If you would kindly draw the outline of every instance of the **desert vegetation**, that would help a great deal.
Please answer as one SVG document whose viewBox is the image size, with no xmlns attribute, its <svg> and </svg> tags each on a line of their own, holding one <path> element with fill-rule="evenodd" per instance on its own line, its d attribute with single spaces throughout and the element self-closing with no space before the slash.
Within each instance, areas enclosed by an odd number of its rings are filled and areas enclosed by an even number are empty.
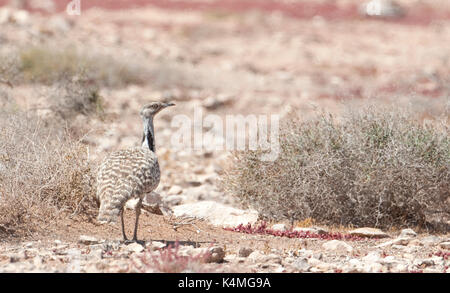
<svg viewBox="0 0 450 293">
<path fill-rule="evenodd" d="M 146 80 L 146 71 L 145 67 L 138 63 L 116 59 L 106 54 L 87 52 L 74 46 L 68 46 L 63 48 L 59 48 L 51 44 L 46 45 L 30 45 L 23 47 L 17 46 L 12 50 L 3 51 L 0 55 L 0 73 L 2 77 L 16 84 L 25 83 L 33 83 L 51 85 L 61 81 L 76 78 L 81 75 L 93 85 L 111 87 L 121 87 L 131 84 L 143 84 Z"/>
<path fill-rule="evenodd" d="M 329 114 L 323 114 L 310 121 L 301 121 L 292 117 L 285 120 L 280 139 L 281 153 L 276 162 L 263 162 L 259 160 L 259 151 L 235 152 L 233 164 L 224 181 L 225 188 L 239 198 L 244 204 L 255 208 L 270 219 L 298 221 L 307 218 L 312 218 L 322 223 L 349 226 L 367 226 L 387 228 L 394 226 L 402 227 L 407 225 L 448 229 L 448 227 L 430 226 L 431 220 L 442 219 L 449 216 L 450 178 L 450 142 L 448 128 L 448 114 L 445 114 L 436 126 L 422 124 L 413 119 L 406 111 L 365 107 L 364 109 L 349 111 L 343 118 L 338 119 Z"/>
<path fill-rule="evenodd" d="M 81 142 L 82 137 L 76 135 L 82 130 L 76 131 L 70 127 L 74 113 L 90 113 L 91 107 L 97 107 L 98 102 L 95 98 L 95 92 L 84 92 L 85 96 L 78 92 L 87 90 L 74 83 L 63 88 L 66 94 L 78 91 L 77 95 L 72 96 L 68 104 L 64 103 L 66 95 L 61 96 L 51 105 L 52 112 L 47 119 L 38 116 L 35 111 L 24 111 L 8 97 L 7 93 L 3 92 L 3 104 L 0 110 L 0 233 L 4 236 L 24 236 L 43 231 L 55 221 L 64 217 L 77 215 L 89 220 L 92 216 L 96 206 L 94 196 L 95 181 L 93 176 L 95 167 L 90 160 L 88 147 Z"/>
<path fill-rule="evenodd" d="M 0 272 L 435 272 L 449 272 L 450 227 L 449 174 L 449 80 L 450 6 L 440 0 L 415 1 L 397 0 L 405 14 L 398 18 L 378 18 L 361 14 L 360 0 L 334 1 L 295 0 L 291 1 L 246 0 L 178 1 L 83 1 L 81 15 L 67 15 L 64 1 L 13 1 L 26 6 L 7 6 L 9 0 L 0 1 Z M 153 101 L 173 102 L 177 105 L 154 121 L 156 152 L 162 172 L 158 188 L 145 197 L 139 223 L 139 243 L 122 242 L 119 223 L 104 226 L 95 219 L 99 211 L 95 197 L 97 169 L 102 158 L 116 150 L 140 146 L 142 135 L 141 106 Z M 219 129 L 207 125 L 208 116 L 225 119 L 229 115 L 275 115 L 281 117 L 280 155 L 275 162 L 259 161 L 262 150 L 230 153 L 228 149 L 177 149 L 172 142 L 181 130 L 197 143 L 196 131 L 221 136 Z M 129 201 L 124 212 L 126 234 L 134 229 L 134 203 Z M 193 120 L 191 127 L 179 128 L 173 123 L 181 114 Z"/>
</svg>

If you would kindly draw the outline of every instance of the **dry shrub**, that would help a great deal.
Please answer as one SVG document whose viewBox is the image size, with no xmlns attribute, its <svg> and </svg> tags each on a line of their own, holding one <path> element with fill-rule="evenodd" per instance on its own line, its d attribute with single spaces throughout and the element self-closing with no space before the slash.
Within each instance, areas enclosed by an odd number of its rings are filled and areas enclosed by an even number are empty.
<svg viewBox="0 0 450 293">
<path fill-rule="evenodd" d="M 69 121 L 73 120 L 77 115 L 81 114 L 86 116 L 93 115 L 101 116 L 104 112 L 103 98 L 100 95 L 98 86 L 89 82 L 85 75 L 78 75 L 71 78 L 62 79 L 52 88 L 52 92 L 49 95 L 49 108 L 64 120 Z"/>
<path fill-rule="evenodd" d="M 14 83 L 25 83 L 30 82 L 46 84 L 48 85 L 56 83 L 62 80 L 82 74 L 86 75 L 91 83 L 100 86 L 106 86 L 115 88 L 130 84 L 144 84 L 146 81 L 146 70 L 141 63 L 133 62 L 129 60 L 123 61 L 107 55 L 98 55 L 88 52 L 84 52 L 73 47 L 58 48 L 42 45 L 40 46 L 31 46 L 24 48 L 18 48 L 16 53 L 4 53 L 0 54 L 0 76 Z"/>
<path fill-rule="evenodd" d="M 67 136 L 58 135 L 58 126 L 48 121 L 43 121 L 32 114 L 18 111 L 7 112 L 0 109 L 0 231 L 9 235 L 22 236 L 37 231 L 43 231 L 61 216 L 74 215 L 82 215 L 93 218 L 96 206 L 94 199 L 94 178 L 86 147 L 80 143 Z"/>
<path fill-rule="evenodd" d="M 257 209 L 266 218 L 279 220 L 288 219 L 292 221 L 310 218 L 326 224 L 365 226 L 388 228 L 392 226 L 409 226 L 414 225 L 447 230 L 450 213 L 450 153 L 447 115 L 442 121 L 440 127 L 426 126 L 415 122 L 409 114 L 367 107 L 366 109 L 351 112 L 339 121 L 330 115 L 324 115 L 312 121 L 302 122 L 292 117 L 282 126 L 280 137 L 280 155 L 275 162 L 264 162 L 259 160 L 260 150 L 234 153 L 234 164 L 226 174 L 223 181 L 224 188 L 241 200 L 244 204 Z M 427 225 L 436 220 L 440 225 Z"/>
</svg>

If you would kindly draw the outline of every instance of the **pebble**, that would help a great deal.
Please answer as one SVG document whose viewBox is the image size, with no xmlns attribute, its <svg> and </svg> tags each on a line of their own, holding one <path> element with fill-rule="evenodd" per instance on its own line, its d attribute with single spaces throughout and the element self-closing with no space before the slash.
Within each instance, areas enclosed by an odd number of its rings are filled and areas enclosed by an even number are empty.
<svg viewBox="0 0 450 293">
<path fill-rule="evenodd" d="M 288 230 L 286 225 L 284 224 L 275 224 L 270 228 L 273 230 L 277 231 L 281 231 L 283 232 Z"/>
<path fill-rule="evenodd" d="M 239 252 L 239 256 L 242 257 L 247 257 L 254 251 L 250 248 L 249 248 L 244 247 L 240 248 Z"/>
<path fill-rule="evenodd" d="M 86 245 L 97 244 L 101 242 L 95 238 L 91 236 L 81 235 L 79 238 L 79 239 L 78 243 Z"/>
<path fill-rule="evenodd" d="M 361 228 L 355 229 L 349 232 L 349 234 L 361 237 L 368 237 L 368 238 L 372 237 L 381 238 L 385 238 L 389 237 L 389 235 L 381 230 L 380 229 L 364 227 L 365 228 Z"/>
<path fill-rule="evenodd" d="M 209 249 L 210 256 L 208 257 L 207 262 L 210 263 L 219 263 L 223 262 L 224 256 L 225 256 L 225 252 L 223 248 L 218 246 L 217 247 L 213 247 Z"/>
<path fill-rule="evenodd" d="M 144 247 L 140 244 L 135 242 L 133 243 L 132 243 L 128 245 L 127 246 L 127 250 L 130 252 L 139 253 L 143 251 L 144 251 Z"/>
<path fill-rule="evenodd" d="M 450 250 L 450 241 L 445 241 L 447 242 L 443 242 L 439 244 L 439 246 L 440 248 Z"/>
<path fill-rule="evenodd" d="M 413 231 L 414 230 L 407 228 L 409 229 L 403 229 L 400 234 L 400 237 L 416 237 L 417 235 L 418 234 Z"/>
<path fill-rule="evenodd" d="M 321 247 L 328 251 L 343 252 L 352 252 L 353 250 L 352 246 L 343 241 L 337 240 L 332 240 L 325 242 Z"/>
</svg>

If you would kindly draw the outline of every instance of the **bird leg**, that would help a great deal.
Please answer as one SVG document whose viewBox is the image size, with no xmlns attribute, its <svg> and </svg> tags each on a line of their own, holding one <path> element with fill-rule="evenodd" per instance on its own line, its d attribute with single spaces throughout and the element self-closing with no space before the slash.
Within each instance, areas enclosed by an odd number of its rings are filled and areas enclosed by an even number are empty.
<svg viewBox="0 0 450 293">
<path fill-rule="evenodd" d="M 142 198 L 140 198 L 136 206 L 136 218 L 134 232 L 132 241 L 133 240 L 134 242 L 138 242 L 137 239 L 137 235 L 138 223 L 139 217 L 141 212 Z"/>
<path fill-rule="evenodd" d="M 122 232 L 124 240 L 124 241 L 128 241 L 125 231 L 124 222 L 124 208 L 122 208 L 120 213 L 121 217 L 121 222 Z"/>
</svg>

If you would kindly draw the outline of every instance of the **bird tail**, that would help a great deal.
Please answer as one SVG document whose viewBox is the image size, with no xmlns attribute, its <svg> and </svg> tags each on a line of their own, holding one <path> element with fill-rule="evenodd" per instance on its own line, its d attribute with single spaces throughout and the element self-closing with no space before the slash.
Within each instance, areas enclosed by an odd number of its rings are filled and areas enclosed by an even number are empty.
<svg viewBox="0 0 450 293">
<path fill-rule="evenodd" d="M 116 223 L 118 219 L 120 212 L 124 205 L 124 202 L 123 202 L 119 200 L 114 200 L 116 201 L 102 202 L 100 204 L 99 213 L 97 217 L 97 221 L 100 223 Z"/>
</svg>

